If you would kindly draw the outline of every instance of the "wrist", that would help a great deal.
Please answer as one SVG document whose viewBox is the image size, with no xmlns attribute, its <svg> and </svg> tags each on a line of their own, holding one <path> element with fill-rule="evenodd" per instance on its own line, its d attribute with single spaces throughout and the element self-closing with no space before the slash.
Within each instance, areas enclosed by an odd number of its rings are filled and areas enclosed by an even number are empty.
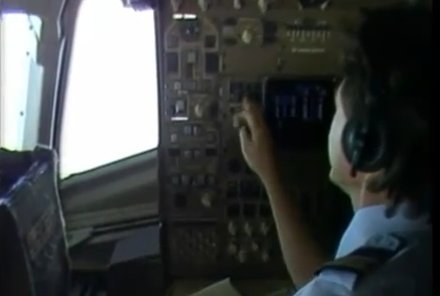
<svg viewBox="0 0 440 296">
<path fill-rule="evenodd" d="M 281 177 L 279 171 L 276 167 L 275 165 L 271 165 L 271 166 L 266 168 L 265 170 L 258 173 L 259 177 L 266 189 L 267 190 L 275 185 L 279 184 L 281 181 Z"/>
</svg>

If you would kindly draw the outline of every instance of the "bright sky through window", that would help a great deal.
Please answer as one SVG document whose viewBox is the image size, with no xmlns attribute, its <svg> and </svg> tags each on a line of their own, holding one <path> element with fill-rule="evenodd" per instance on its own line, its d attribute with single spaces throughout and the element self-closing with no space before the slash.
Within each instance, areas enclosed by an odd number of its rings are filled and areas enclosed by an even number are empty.
<svg viewBox="0 0 440 296">
<path fill-rule="evenodd" d="M 139 11 L 124 7 L 121 0 L 84 0 L 79 11 L 73 43 L 62 122 L 60 155 L 61 177 L 65 177 L 104 165 L 158 147 L 158 109 L 157 70 L 154 14 L 153 10 Z"/>
</svg>

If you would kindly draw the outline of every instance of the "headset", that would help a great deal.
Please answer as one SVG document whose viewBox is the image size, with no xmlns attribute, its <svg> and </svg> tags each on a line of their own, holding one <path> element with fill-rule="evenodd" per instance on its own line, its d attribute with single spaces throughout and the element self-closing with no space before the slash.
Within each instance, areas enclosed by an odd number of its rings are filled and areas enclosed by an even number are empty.
<svg viewBox="0 0 440 296">
<path fill-rule="evenodd" d="M 350 117 L 343 129 L 342 138 L 342 148 L 345 155 L 351 165 L 351 175 L 354 177 L 358 171 L 366 173 L 378 171 L 386 166 L 388 159 L 389 152 L 388 133 L 382 102 L 384 102 L 388 93 L 384 81 L 380 74 L 373 78 L 373 75 L 360 75 L 358 88 L 358 94 L 362 99 L 354 101 L 359 103 L 354 108 L 355 115 Z"/>
</svg>

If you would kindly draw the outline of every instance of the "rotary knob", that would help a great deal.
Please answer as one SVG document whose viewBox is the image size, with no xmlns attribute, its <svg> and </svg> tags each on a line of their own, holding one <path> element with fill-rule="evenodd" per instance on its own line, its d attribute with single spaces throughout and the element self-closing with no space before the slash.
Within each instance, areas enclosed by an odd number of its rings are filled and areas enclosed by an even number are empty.
<svg viewBox="0 0 440 296">
<path fill-rule="evenodd" d="M 201 204 L 206 208 L 210 208 L 212 207 L 214 198 L 213 198 L 212 194 L 207 192 L 208 193 L 204 193 L 201 198 Z"/>
<path fill-rule="evenodd" d="M 194 106 L 194 115 L 198 118 L 209 117 L 214 118 L 218 116 L 219 109 L 218 104 L 214 103 L 208 103 L 210 104 L 204 103 L 199 103 Z"/>
<path fill-rule="evenodd" d="M 198 103 L 200 104 L 196 104 L 194 108 L 194 113 L 196 117 L 201 118 L 203 117 L 205 109 L 202 105 L 202 104 Z"/>
</svg>

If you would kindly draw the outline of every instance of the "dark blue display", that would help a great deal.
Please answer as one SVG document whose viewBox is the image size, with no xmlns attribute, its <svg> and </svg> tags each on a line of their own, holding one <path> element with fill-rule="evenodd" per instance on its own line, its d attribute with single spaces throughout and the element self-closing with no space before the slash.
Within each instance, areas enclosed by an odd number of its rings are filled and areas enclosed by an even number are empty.
<svg viewBox="0 0 440 296">
<path fill-rule="evenodd" d="M 263 99 L 263 103 L 265 115 L 269 126 L 276 141 L 280 146 L 296 149 L 311 149 L 318 148 L 325 144 L 328 131 L 334 111 L 334 92 L 335 84 L 334 80 L 330 78 L 318 79 L 311 79 L 269 78 L 264 82 Z"/>
</svg>

